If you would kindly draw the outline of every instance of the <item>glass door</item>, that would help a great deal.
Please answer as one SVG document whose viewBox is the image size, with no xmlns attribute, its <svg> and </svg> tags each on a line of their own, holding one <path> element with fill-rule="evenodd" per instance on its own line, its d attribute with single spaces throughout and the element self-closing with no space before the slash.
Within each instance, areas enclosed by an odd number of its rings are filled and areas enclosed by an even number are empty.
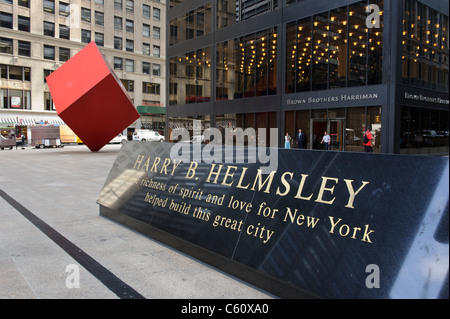
<svg viewBox="0 0 450 319">
<path fill-rule="evenodd" d="M 329 147 L 329 150 L 336 151 L 343 151 L 345 138 L 344 131 L 344 119 L 312 119 L 311 121 L 310 144 L 313 149 L 324 150 L 325 148 L 321 142 L 325 132 L 329 135 L 331 139 Z"/>
</svg>

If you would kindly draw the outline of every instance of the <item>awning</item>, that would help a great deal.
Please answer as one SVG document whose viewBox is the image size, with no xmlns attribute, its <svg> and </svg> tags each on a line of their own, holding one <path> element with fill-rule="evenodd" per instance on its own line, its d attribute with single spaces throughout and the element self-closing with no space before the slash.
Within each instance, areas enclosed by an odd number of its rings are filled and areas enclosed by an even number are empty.
<svg viewBox="0 0 450 319">
<path fill-rule="evenodd" d="M 159 106 L 143 105 L 138 105 L 137 108 L 138 113 L 143 114 L 166 114 L 166 108 L 164 107 Z"/>
<path fill-rule="evenodd" d="M 0 118 L 0 123 L 5 124 L 13 124 L 17 126 L 27 126 L 32 125 L 47 124 L 58 125 L 56 126 L 67 125 L 59 118 L 40 118 L 18 117 L 20 118 L 12 117 L 8 118 L 4 117 L 5 118 Z"/>
</svg>

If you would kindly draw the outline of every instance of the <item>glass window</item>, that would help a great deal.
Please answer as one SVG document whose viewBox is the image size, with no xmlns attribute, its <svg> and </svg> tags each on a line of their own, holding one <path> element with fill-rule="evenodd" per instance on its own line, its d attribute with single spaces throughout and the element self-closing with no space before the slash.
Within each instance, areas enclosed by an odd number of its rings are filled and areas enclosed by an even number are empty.
<svg viewBox="0 0 450 319">
<path fill-rule="evenodd" d="M 70 28 L 67 26 L 63 24 L 59 24 L 59 37 L 62 39 L 66 39 L 70 40 Z"/>
<path fill-rule="evenodd" d="M 122 10 L 123 8 L 123 1 L 121 0 L 114 0 L 114 9 L 118 10 Z"/>
<path fill-rule="evenodd" d="M 328 74 L 329 56 L 328 58 L 329 50 L 329 39 L 328 35 L 329 29 L 329 13 L 327 12 L 322 14 L 314 16 L 313 23 L 313 60 L 312 67 L 313 81 L 312 86 L 313 90 L 323 90 L 328 88 Z"/>
<path fill-rule="evenodd" d="M 125 70 L 127 72 L 134 72 L 134 60 L 128 59 L 126 59 Z"/>
<path fill-rule="evenodd" d="M 126 10 L 127 12 L 134 13 L 134 1 L 132 0 L 126 0 L 125 4 Z"/>
<path fill-rule="evenodd" d="M 30 32 L 30 18 L 18 15 L 18 30 L 28 32 Z"/>
<path fill-rule="evenodd" d="M 98 25 L 103 26 L 104 24 L 104 14 L 103 12 L 95 11 L 95 24 Z"/>
<path fill-rule="evenodd" d="M 143 54 L 145 55 L 149 55 L 151 54 L 150 49 L 150 44 L 146 43 L 143 43 Z"/>
<path fill-rule="evenodd" d="M 126 19 L 126 24 L 125 22 L 126 28 L 126 32 L 128 32 L 133 33 L 134 31 L 134 21 L 132 20 Z"/>
<path fill-rule="evenodd" d="M 149 5 L 143 4 L 143 17 L 148 18 L 150 18 L 150 9 L 151 7 Z"/>
<path fill-rule="evenodd" d="M 160 55 L 160 46 L 154 45 L 153 48 L 153 55 L 154 57 L 158 57 L 159 59 Z"/>
<path fill-rule="evenodd" d="M 159 8 L 155 8 L 154 6 L 153 11 L 153 19 L 159 21 L 160 21 L 160 10 Z M 199 24 L 201 23 L 199 22 L 198 22 Z"/>
<path fill-rule="evenodd" d="M 132 40 L 126 39 L 126 51 L 130 52 L 134 52 L 134 41 Z"/>
<path fill-rule="evenodd" d="M 45 21 L 43 22 L 44 28 L 44 35 L 49 36 L 55 37 L 55 24 L 51 22 Z"/>
<path fill-rule="evenodd" d="M 13 27 L 13 19 L 12 14 L 4 12 L 0 12 L 0 27 L 2 27 L 12 29 Z"/>
<path fill-rule="evenodd" d="M 66 17 L 70 15 L 70 7 L 69 3 L 61 2 L 59 4 L 59 15 L 64 16 Z"/>
<path fill-rule="evenodd" d="M 114 69 L 117 70 L 123 70 L 123 59 L 118 57 L 114 57 Z"/>
<path fill-rule="evenodd" d="M 31 43 L 26 41 L 20 41 L 19 39 L 18 44 L 18 54 L 22 56 L 25 56 L 30 57 L 31 55 Z"/>
<path fill-rule="evenodd" d="M 13 54 L 13 40 L 11 39 L 0 37 L 0 53 Z"/>
<path fill-rule="evenodd" d="M 55 60 L 55 48 L 54 46 L 44 45 L 44 59 Z"/>
<path fill-rule="evenodd" d="M 83 29 L 81 31 L 81 41 L 84 43 L 90 43 L 91 41 L 91 31 Z"/>
<path fill-rule="evenodd" d="M 119 31 L 123 29 L 123 22 L 122 17 L 114 16 L 114 28 L 115 30 L 119 30 Z"/>
<path fill-rule="evenodd" d="M 159 64 L 154 63 L 152 66 L 152 75 L 156 76 L 160 76 L 161 74 L 161 65 Z"/>
<path fill-rule="evenodd" d="M 150 37 L 150 25 L 146 24 L 143 24 L 143 36 L 146 37 Z"/>
<path fill-rule="evenodd" d="M 55 11 L 55 1 L 53 0 L 44 0 L 43 3 L 43 8 L 44 12 L 51 13 L 53 14 Z"/>
<path fill-rule="evenodd" d="M 182 87 L 186 89 L 183 93 L 176 96 L 171 96 L 170 99 L 172 105 L 176 104 L 199 103 L 210 101 L 211 97 L 210 86 L 211 88 L 211 48 L 207 48 L 199 49 L 170 59 L 171 68 L 171 72 L 178 75 L 175 77 L 170 77 L 169 87 L 174 87 L 176 83 L 178 87 Z M 154 63 L 153 68 L 153 74 L 156 75 L 155 71 L 160 72 L 160 65 L 156 71 L 156 66 Z"/>
<path fill-rule="evenodd" d="M 148 62 L 142 62 L 142 73 L 145 74 L 150 75 L 150 63 Z"/>
<path fill-rule="evenodd" d="M 122 50 L 123 48 L 123 39 L 120 37 L 116 37 L 115 35 L 114 40 L 114 49 L 118 50 Z"/>
<path fill-rule="evenodd" d="M 81 21 L 90 23 L 91 21 L 91 10 L 87 8 L 83 8 L 82 6 L 81 11 Z"/>
<path fill-rule="evenodd" d="M 184 15 L 170 21 L 170 45 L 182 42 L 186 40 L 194 38 L 211 32 L 211 27 L 210 23 L 211 17 L 211 4 L 207 4 L 189 12 Z M 184 29 L 186 31 L 179 32 Z M 159 29 L 158 32 L 159 35 Z"/>
<path fill-rule="evenodd" d="M 344 7 L 331 11 L 330 16 L 330 39 L 329 74 L 330 88 L 346 87 L 347 73 L 347 11 L 347 7 Z"/>
<path fill-rule="evenodd" d="M 59 50 L 59 61 L 64 62 L 69 60 L 71 55 L 70 50 L 71 49 L 67 48 L 60 47 Z"/>
<path fill-rule="evenodd" d="M 95 43 L 99 46 L 104 46 L 104 35 L 105 34 L 96 32 L 95 35 Z"/>
<path fill-rule="evenodd" d="M 19 0 L 18 3 L 19 6 L 21 6 L 29 8 L 30 6 L 30 0 Z M 12 2 L 12 1 L 13 0 L 9 1 Z"/>
</svg>

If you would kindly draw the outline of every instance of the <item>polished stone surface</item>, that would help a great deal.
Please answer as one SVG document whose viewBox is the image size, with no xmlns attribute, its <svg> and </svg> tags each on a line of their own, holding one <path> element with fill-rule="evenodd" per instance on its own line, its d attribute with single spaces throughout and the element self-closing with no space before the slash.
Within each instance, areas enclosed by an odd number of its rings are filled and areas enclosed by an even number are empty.
<svg viewBox="0 0 450 319">
<path fill-rule="evenodd" d="M 125 144 L 117 157 L 98 199 L 101 214 L 157 239 L 203 261 L 207 262 L 282 297 L 365 298 L 448 298 L 448 171 L 449 165 L 448 158 L 436 157 L 292 150 L 279 149 L 269 151 L 278 156 L 269 164 L 278 164 L 266 174 L 261 174 L 260 163 L 205 163 L 196 158 L 198 150 L 189 161 L 179 163 L 171 152 L 172 144 L 166 143 L 134 142 Z M 248 150 L 235 150 L 235 154 Z"/>
</svg>

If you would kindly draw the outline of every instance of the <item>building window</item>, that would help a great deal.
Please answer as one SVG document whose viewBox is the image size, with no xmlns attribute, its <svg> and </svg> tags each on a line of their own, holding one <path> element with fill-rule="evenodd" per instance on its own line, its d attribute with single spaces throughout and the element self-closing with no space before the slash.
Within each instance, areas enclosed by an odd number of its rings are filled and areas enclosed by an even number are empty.
<svg viewBox="0 0 450 319">
<path fill-rule="evenodd" d="M 12 14 L 4 12 L 0 12 L 0 27 L 2 27 L 12 29 L 13 27 L 13 18 Z"/>
<path fill-rule="evenodd" d="M 67 48 L 60 47 L 59 50 L 59 61 L 64 62 L 69 60 L 70 58 L 70 50 L 71 49 Z"/>
<path fill-rule="evenodd" d="M 59 5 L 59 15 L 62 16 L 68 17 L 70 14 L 70 5 L 68 3 L 60 2 Z"/>
<path fill-rule="evenodd" d="M 154 45 L 153 48 L 153 55 L 154 57 L 158 57 L 159 59 L 160 55 L 160 46 Z"/>
<path fill-rule="evenodd" d="M 143 36 L 146 37 L 150 37 L 150 25 L 146 24 L 143 24 Z"/>
<path fill-rule="evenodd" d="M 122 0 L 114 0 L 114 9 L 117 10 L 123 10 L 123 4 Z"/>
<path fill-rule="evenodd" d="M 105 25 L 104 24 L 104 14 L 103 12 L 95 11 L 95 24 L 101 26 Z"/>
<path fill-rule="evenodd" d="M 19 6 L 25 7 L 29 8 L 30 6 L 30 0 L 19 0 L 18 3 Z"/>
<path fill-rule="evenodd" d="M 179 43 L 211 32 L 211 24 L 207 22 L 211 19 L 211 4 L 207 4 L 189 12 L 184 15 L 174 19 L 170 21 L 170 35 L 169 44 L 171 45 Z M 185 32 L 180 30 L 186 30 Z M 155 15 L 155 9 L 154 12 Z"/>
<path fill-rule="evenodd" d="M 134 41 L 132 40 L 126 39 L 126 51 L 129 52 L 134 52 Z"/>
<path fill-rule="evenodd" d="M 124 86 L 126 90 L 126 91 L 130 92 L 134 92 L 134 82 L 133 80 L 129 80 L 121 79 L 121 81 Z"/>
<path fill-rule="evenodd" d="M 95 35 L 95 43 L 99 46 L 104 46 L 104 35 L 105 34 L 96 32 Z"/>
<path fill-rule="evenodd" d="M 296 21 L 288 23 L 286 27 L 286 83 L 285 92 L 290 93 L 314 90 L 323 90 L 333 88 L 360 86 L 375 84 L 381 84 L 382 78 L 383 23 L 377 28 L 370 29 L 366 27 L 367 12 L 365 12 L 368 2 L 364 1 L 339 8 Z M 378 5 L 382 12 L 383 0 L 370 0 L 370 3 Z"/>
<path fill-rule="evenodd" d="M 148 62 L 142 62 L 142 73 L 145 74 L 150 75 L 150 63 Z"/>
<path fill-rule="evenodd" d="M 4 38 L 0 37 L 0 53 L 11 54 L 13 54 L 13 41 L 12 39 Z"/>
<path fill-rule="evenodd" d="M 90 43 L 91 41 L 91 31 L 83 29 L 81 31 L 81 41 L 84 43 Z"/>
<path fill-rule="evenodd" d="M 99 5 L 104 5 L 104 0 L 95 0 L 95 3 Z"/>
<path fill-rule="evenodd" d="M 170 58 L 170 74 L 175 76 L 169 76 L 170 80 L 169 87 L 174 87 L 178 82 L 180 88 L 182 87 L 186 88 L 186 91 L 180 90 L 178 96 L 170 96 L 170 104 L 185 104 L 206 102 L 211 100 L 211 94 L 210 90 L 211 84 L 211 48 L 207 47 L 181 55 Z M 153 72 L 160 72 L 160 66 L 158 69 L 154 68 Z"/>
<path fill-rule="evenodd" d="M 31 56 L 31 43 L 26 41 L 20 41 L 19 39 L 18 44 L 18 53 L 20 56 L 24 56 L 29 57 Z"/>
<path fill-rule="evenodd" d="M 403 32 L 402 46 L 403 50 L 402 55 L 402 80 L 403 84 L 427 88 L 449 93 L 449 44 L 448 39 L 449 21 L 449 17 L 415 0 L 404 0 L 404 7 Z"/>
<path fill-rule="evenodd" d="M 126 59 L 125 64 L 125 71 L 128 72 L 134 72 L 134 60 L 128 59 Z"/>
<path fill-rule="evenodd" d="M 150 9 L 151 7 L 149 5 L 143 4 L 143 17 L 146 18 L 150 18 Z"/>
<path fill-rule="evenodd" d="M 134 33 L 134 21 L 132 20 L 126 19 L 126 32 Z"/>
<path fill-rule="evenodd" d="M 160 39 L 160 29 L 159 27 L 155 27 L 154 25 L 153 30 L 153 38 L 156 39 Z"/>
<path fill-rule="evenodd" d="M 143 89 L 142 93 L 147 94 L 153 94 L 160 95 L 160 84 L 157 83 L 143 82 Z"/>
<path fill-rule="evenodd" d="M 55 1 L 53 0 L 44 0 L 43 3 L 43 10 L 44 12 L 54 14 L 55 12 Z"/>
<path fill-rule="evenodd" d="M 119 70 L 122 71 L 123 69 L 123 59 L 118 57 L 114 57 L 114 68 L 115 70 Z"/>
<path fill-rule="evenodd" d="M 218 100 L 231 99 L 235 99 L 258 96 L 272 95 L 277 93 L 277 76 L 276 67 L 278 58 L 277 51 L 278 39 L 277 32 L 277 28 L 272 28 L 253 33 L 218 44 L 217 56 L 216 83 L 217 88 L 216 92 Z"/>
<path fill-rule="evenodd" d="M 132 0 L 126 0 L 125 4 L 126 10 L 127 12 L 134 13 L 134 1 Z"/>
<path fill-rule="evenodd" d="M 28 32 L 30 32 L 30 18 L 18 15 L 18 30 Z"/>
<path fill-rule="evenodd" d="M 55 24 L 51 22 L 44 21 L 43 23 L 44 29 L 44 35 L 49 36 L 55 37 Z"/>
<path fill-rule="evenodd" d="M 123 22 L 122 17 L 114 16 L 114 29 L 117 30 L 121 31 L 123 28 Z"/>
<path fill-rule="evenodd" d="M 120 37 L 116 37 L 115 35 L 114 40 L 114 49 L 118 50 L 122 50 L 123 48 L 123 39 Z"/>
<path fill-rule="evenodd" d="M 70 28 L 68 26 L 61 24 L 59 24 L 59 36 L 61 39 L 65 39 L 70 40 Z"/>
<path fill-rule="evenodd" d="M 84 22 L 90 23 L 91 21 L 91 10 L 87 8 L 83 8 L 82 6 L 81 11 L 81 21 Z"/>
<path fill-rule="evenodd" d="M 159 8 L 155 8 L 154 6 L 153 11 L 153 19 L 159 21 L 160 21 L 160 10 Z"/>
<path fill-rule="evenodd" d="M 161 65 L 159 64 L 153 64 L 152 71 L 152 75 L 157 76 L 161 76 Z"/>
<path fill-rule="evenodd" d="M 55 48 L 54 46 L 44 45 L 44 59 L 53 60 L 55 60 Z"/>
<path fill-rule="evenodd" d="M 150 44 L 146 43 L 143 43 L 143 53 L 144 55 L 148 55 L 152 54 L 150 52 Z"/>
<path fill-rule="evenodd" d="M 0 2 L 3 2 L 7 4 L 12 4 L 13 3 L 12 0 L 0 0 Z"/>
</svg>

